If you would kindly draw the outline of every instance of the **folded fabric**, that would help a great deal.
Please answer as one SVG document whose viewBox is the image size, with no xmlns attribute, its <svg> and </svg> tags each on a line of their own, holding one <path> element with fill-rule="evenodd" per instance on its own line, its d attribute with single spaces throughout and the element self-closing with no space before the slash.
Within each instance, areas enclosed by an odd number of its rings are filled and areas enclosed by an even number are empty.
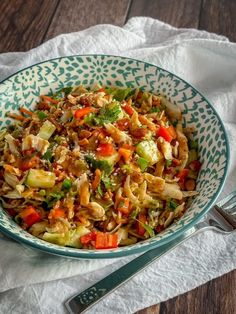
<svg viewBox="0 0 236 314">
<path fill-rule="evenodd" d="M 222 196 L 235 189 L 234 176 L 236 172 L 236 149 L 235 145 L 236 131 L 236 81 L 236 44 L 230 42 L 222 36 L 192 29 L 177 29 L 151 18 L 138 17 L 130 19 L 124 27 L 118 27 L 110 25 L 99 25 L 81 32 L 61 35 L 28 52 L 0 54 L 0 79 L 3 79 L 20 69 L 40 61 L 61 56 L 77 54 L 90 54 L 95 53 L 120 55 L 143 60 L 162 67 L 176 74 L 192 84 L 207 97 L 217 111 L 224 122 L 229 137 L 231 153 L 231 162 L 227 181 Z M 40 313 L 47 314 L 66 313 L 63 302 L 75 293 L 81 291 L 133 258 L 131 257 L 112 260 L 94 260 L 88 261 L 67 259 L 48 255 L 25 247 L 1 235 L 0 240 L 1 253 L 0 259 L 0 313 Z M 90 313 L 132 313 L 137 310 L 160 302 L 192 289 L 235 268 L 236 264 L 236 234 L 222 235 L 211 232 L 205 232 L 183 244 L 158 261 L 91 309 Z"/>
</svg>

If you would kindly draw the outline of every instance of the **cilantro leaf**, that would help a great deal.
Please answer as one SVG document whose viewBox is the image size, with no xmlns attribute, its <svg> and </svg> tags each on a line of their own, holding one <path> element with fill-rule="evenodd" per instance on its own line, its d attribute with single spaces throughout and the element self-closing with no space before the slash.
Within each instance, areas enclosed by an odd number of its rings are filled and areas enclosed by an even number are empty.
<svg viewBox="0 0 236 314">
<path fill-rule="evenodd" d="M 106 176 L 102 176 L 101 181 L 102 181 L 104 185 L 107 190 L 110 189 L 111 189 L 112 185 L 112 182 L 110 178 Z"/>
<path fill-rule="evenodd" d="M 118 101 L 122 101 L 126 99 L 131 92 L 133 90 L 129 88 L 124 89 L 114 88 L 107 88 L 106 91 L 108 94 L 113 95 L 114 98 Z"/>
<path fill-rule="evenodd" d="M 56 99 L 60 99 L 63 98 L 72 92 L 73 88 L 74 87 L 65 87 L 59 90 L 55 93 L 52 96 L 52 98 Z"/>
<path fill-rule="evenodd" d="M 44 120 L 47 116 L 47 114 L 43 111 L 38 111 L 37 113 L 38 117 L 40 120 Z"/>
<path fill-rule="evenodd" d="M 112 123 L 116 121 L 119 117 L 122 112 L 120 105 L 116 102 L 112 102 L 112 103 L 106 105 L 99 110 L 98 113 L 92 113 L 87 116 L 83 121 L 89 125 L 101 126 L 107 123 Z"/>
<path fill-rule="evenodd" d="M 176 208 L 179 204 L 178 203 L 175 199 L 171 199 L 167 201 L 166 205 L 167 209 L 172 210 L 172 211 L 176 209 Z"/>
<path fill-rule="evenodd" d="M 160 109 L 157 107 L 152 107 L 150 111 L 152 113 L 156 113 L 160 112 Z"/>
<path fill-rule="evenodd" d="M 88 155 L 84 157 L 86 161 L 93 170 L 96 170 L 97 168 L 104 171 L 104 173 L 108 174 L 108 175 L 112 172 L 113 168 L 106 160 L 96 160 L 93 156 L 89 155 Z"/>
</svg>

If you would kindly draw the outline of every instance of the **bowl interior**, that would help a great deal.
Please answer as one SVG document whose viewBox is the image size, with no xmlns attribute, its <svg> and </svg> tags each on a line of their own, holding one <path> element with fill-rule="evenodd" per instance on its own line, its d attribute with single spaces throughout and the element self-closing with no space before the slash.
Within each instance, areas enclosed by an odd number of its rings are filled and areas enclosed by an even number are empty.
<svg viewBox="0 0 236 314">
<path fill-rule="evenodd" d="M 4 211 L 0 211 L 0 230 L 17 240 L 39 249 L 52 253 L 71 257 L 86 258 L 103 258 L 121 256 L 143 251 L 153 247 L 167 243 L 192 226 L 207 212 L 216 199 L 222 188 L 225 180 L 228 165 L 229 153 L 228 144 L 225 131 L 222 123 L 215 111 L 206 99 L 188 83 L 171 73 L 156 66 L 136 60 L 120 57 L 101 55 L 89 55 L 85 56 L 73 56 L 50 60 L 35 65 L 18 72 L 2 82 L 0 86 L 0 102 L 1 106 L 0 119 L 0 129 L 13 122 L 5 115 L 9 112 L 17 112 L 17 108 L 22 105 L 32 109 L 41 94 L 47 94 L 63 87 L 79 85 L 92 86 L 97 83 L 106 86 L 116 86 L 122 88 L 128 87 L 133 88 L 140 88 L 147 91 L 164 94 L 170 101 L 181 108 L 184 119 L 184 126 L 195 127 L 194 138 L 198 141 L 200 158 L 203 163 L 197 183 L 197 189 L 199 193 L 183 217 L 160 234 L 155 237 L 131 246 L 110 250 L 82 250 L 66 247 L 62 247 L 48 243 L 32 236 L 20 228 Z"/>
</svg>

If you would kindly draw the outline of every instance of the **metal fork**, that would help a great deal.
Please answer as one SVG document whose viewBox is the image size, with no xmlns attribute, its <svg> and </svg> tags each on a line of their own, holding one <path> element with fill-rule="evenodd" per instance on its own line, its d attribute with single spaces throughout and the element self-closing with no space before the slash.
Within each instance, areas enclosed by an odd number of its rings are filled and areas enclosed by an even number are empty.
<svg viewBox="0 0 236 314">
<path fill-rule="evenodd" d="M 236 230 L 236 191 L 230 194 L 211 208 L 211 209 L 203 219 L 187 232 L 183 234 L 171 242 L 159 247 L 150 250 L 146 252 L 120 268 L 84 291 L 72 297 L 64 303 L 69 313 L 74 314 L 83 313 L 100 300 L 133 277 L 142 270 L 144 269 L 153 262 L 172 250 L 179 245 L 197 233 L 206 230 L 212 230 L 223 233 L 230 233 Z"/>
</svg>

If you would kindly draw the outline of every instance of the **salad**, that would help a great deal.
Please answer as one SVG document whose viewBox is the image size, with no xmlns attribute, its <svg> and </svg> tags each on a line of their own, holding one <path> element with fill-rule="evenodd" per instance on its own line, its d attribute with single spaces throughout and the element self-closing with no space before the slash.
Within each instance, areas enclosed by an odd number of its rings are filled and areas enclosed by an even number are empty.
<svg viewBox="0 0 236 314">
<path fill-rule="evenodd" d="M 15 123 L 0 131 L 0 199 L 4 208 L 20 226 L 34 236 L 55 244 L 83 249 L 106 249 L 129 245 L 155 236 L 183 215 L 187 208 L 189 197 L 196 195 L 196 180 L 202 163 L 198 160 L 197 143 L 192 137 L 193 129 L 183 128 L 182 117 L 180 109 L 168 101 L 164 96 L 138 90 L 99 87 L 91 89 L 79 86 L 64 88 L 52 95 L 42 95 L 33 112 L 21 106 L 19 114 L 9 113 L 8 116 L 14 119 Z"/>
</svg>

